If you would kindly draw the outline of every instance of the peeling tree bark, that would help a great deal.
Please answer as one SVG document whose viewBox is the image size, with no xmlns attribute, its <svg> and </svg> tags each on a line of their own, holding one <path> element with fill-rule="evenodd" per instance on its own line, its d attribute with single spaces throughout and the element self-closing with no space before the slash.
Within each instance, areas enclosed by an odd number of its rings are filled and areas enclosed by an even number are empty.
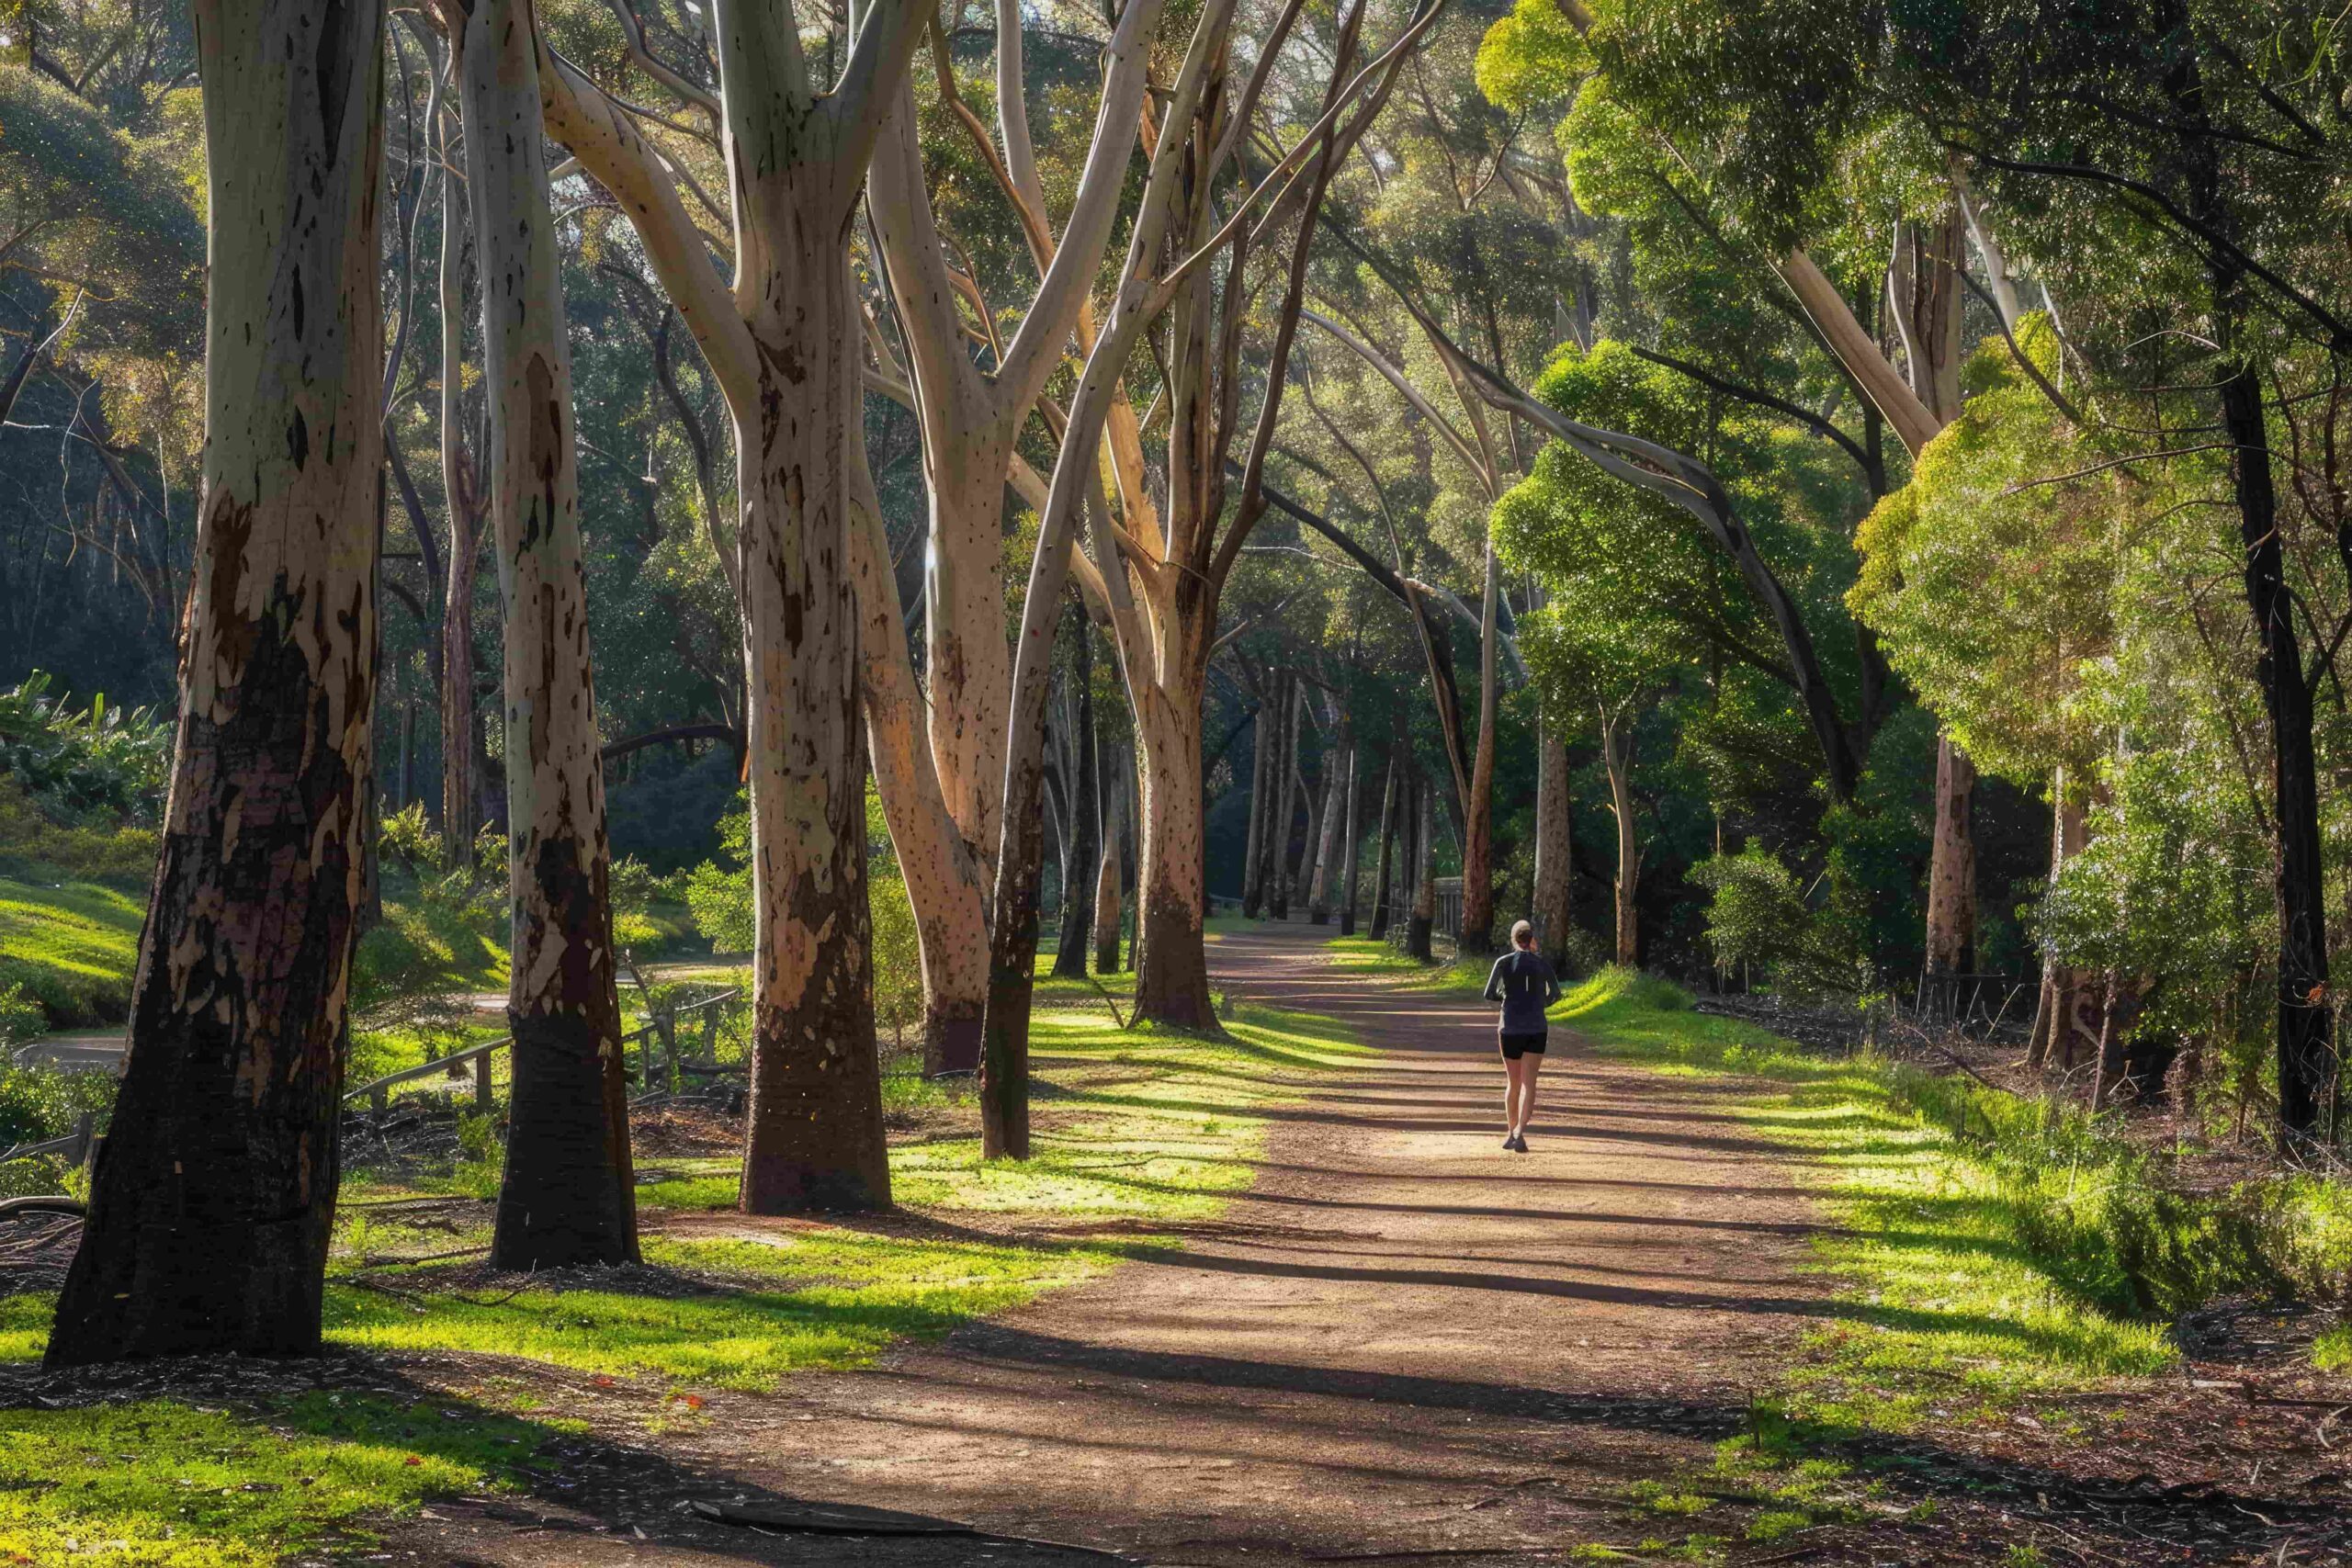
<svg viewBox="0 0 2352 1568">
<path fill-rule="evenodd" d="M 258 0 L 197 0 L 196 27 L 204 102 L 210 234 L 203 494 L 180 674 L 180 722 L 162 847 L 134 981 L 123 1086 L 95 1172 L 85 1230 L 60 1296 L 46 1359 L 52 1366 L 187 1353 L 302 1354 L 319 1348 L 323 1277 L 339 1166 L 341 1059 L 371 783 L 376 640 L 375 560 L 383 481 L 379 290 L 382 11 Z"/>
<path fill-rule="evenodd" d="M 541 46 L 538 65 L 547 127 L 616 198 L 718 380 L 735 422 L 757 946 L 753 974 L 752 1079 L 741 1203 L 751 1213 L 888 1206 L 889 1191 L 874 1037 L 865 858 L 865 728 L 859 721 L 859 630 L 849 558 L 865 496 L 856 435 L 863 395 L 856 297 L 848 275 L 848 235 L 865 170 L 930 13 L 909 0 L 874 0 L 831 91 L 818 90 L 788 10 L 720 0 L 713 17 L 735 225 L 735 287 L 721 282 L 663 161 L 618 107 Z"/>
<path fill-rule="evenodd" d="M 514 1073 L 506 1156 L 491 1257 L 494 1268 L 519 1269 L 620 1264 L 638 1260 L 628 1097 L 612 930 L 604 784 L 591 655 L 560 249 L 549 207 L 530 0 L 476 0 L 450 13 L 482 284 L 484 371 L 490 414 L 489 491 L 504 622 L 504 723 L 511 921 L 509 1017 Z"/>
<path fill-rule="evenodd" d="M 860 685 L 876 786 L 915 919 L 925 979 L 924 1070 L 928 1074 L 973 1071 L 978 1065 L 987 983 L 989 889 L 941 795 L 923 734 L 923 702 L 910 661 L 899 589 L 891 572 L 885 524 L 864 457 L 862 421 L 851 421 L 846 433 L 854 446 L 850 466 L 854 486 L 850 547 L 859 620 Z"/>
<path fill-rule="evenodd" d="M 844 423 L 859 416 L 863 395 L 849 326 L 855 305 L 839 233 L 815 229 L 811 186 L 827 183 L 795 140 L 797 128 L 761 117 L 758 130 L 775 134 L 758 178 L 773 182 L 781 230 L 797 243 L 766 257 L 749 323 L 759 354 L 760 418 L 739 434 L 747 637 L 750 649 L 749 746 L 758 939 L 755 951 L 753 1066 L 741 1204 L 747 1213 L 888 1206 L 890 1194 L 872 1012 L 864 794 L 866 770 L 855 653 L 855 608 L 844 560 L 849 497 Z"/>
</svg>

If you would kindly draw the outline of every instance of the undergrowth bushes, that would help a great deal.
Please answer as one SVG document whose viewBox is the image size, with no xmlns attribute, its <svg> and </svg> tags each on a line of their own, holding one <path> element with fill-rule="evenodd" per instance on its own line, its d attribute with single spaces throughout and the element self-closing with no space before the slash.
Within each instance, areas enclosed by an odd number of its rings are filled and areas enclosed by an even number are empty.
<svg viewBox="0 0 2352 1568">
<path fill-rule="evenodd" d="M 2275 1292 L 2328 1303 L 2352 1299 L 2352 1187 L 2301 1171 L 2263 1175 L 2212 1192 L 2181 1187 L 2172 1158 L 2117 1136 L 2112 1121 L 2071 1105 L 2002 1093 L 1964 1076 L 1944 1076 L 1868 1053 L 1843 1061 L 1803 1055 L 1750 1024 L 1692 1012 L 1690 995 L 1668 982 L 1612 966 L 1574 990 L 1559 1012 L 1609 1051 L 1747 1074 L 1790 1087 L 1792 1106 L 1847 1111 L 1876 1106 L 1939 1137 L 1931 1160 L 1943 1168 L 1925 1187 L 1888 1183 L 1864 1201 L 1912 1208 L 1944 1224 L 1964 1203 L 1965 1224 L 2021 1258 L 2064 1296 L 2120 1320 L 2161 1323 L 2223 1295 Z M 1790 1114 L 1782 1124 L 1803 1133 L 1802 1114 Z"/>
</svg>

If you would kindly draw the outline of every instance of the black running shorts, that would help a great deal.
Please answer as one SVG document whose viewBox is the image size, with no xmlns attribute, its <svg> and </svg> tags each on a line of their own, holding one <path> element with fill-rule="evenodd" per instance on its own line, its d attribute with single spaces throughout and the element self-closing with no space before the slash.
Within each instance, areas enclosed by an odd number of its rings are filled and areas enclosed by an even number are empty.
<svg viewBox="0 0 2352 1568">
<path fill-rule="evenodd" d="M 1543 1055 L 1545 1050 L 1547 1040 L 1547 1031 L 1525 1033 L 1498 1032 L 1498 1042 L 1501 1055 L 1505 1060 L 1519 1060 L 1523 1055 Z"/>
</svg>

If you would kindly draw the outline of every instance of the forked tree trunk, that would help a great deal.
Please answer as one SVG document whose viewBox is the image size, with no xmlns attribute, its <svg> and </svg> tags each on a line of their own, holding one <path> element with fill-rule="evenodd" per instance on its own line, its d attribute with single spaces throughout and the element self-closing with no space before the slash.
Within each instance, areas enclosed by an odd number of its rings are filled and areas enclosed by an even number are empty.
<svg viewBox="0 0 2352 1568">
<path fill-rule="evenodd" d="M 1082 608 L 1074 605 L 1071 612 L 1076 632 L 1071 678 L 1077 689 L 1074 777 L 1069 794 L 1070 830 L 1064 842 L 1061 926 L 1053 972 L 1057 976 L 1083 978 L 1086 973 L 1086 945 L 1093 922 L 1093 883 L 1099 879 L 1102 833 L 1097 743 L 1092 683 L 1092 635 Z"/>
<path fill-rule="evenodd" d="M 1415 805 L 1412 868 L 1414 893 L 1408 932 L 1408 953 L 1421 962 L 1433 962 L 1432 934 L 1437 908 L 1433 852 L 1435 819 L 1435 792 L 1426 781 L 1417 781 L 1413 792 Z"/>
<path fill-rule="evenodd" d="M 1615 963 L 1631 968 L 1638 963 L 1638 928 L 1635 900 L 1640 860 L 1634 827 L 1634 804 L 1630 786 L 1631 750 L 1624 719 L 1604 713 L 1600 726 L 1604 765 L 1608 779 L 1617 834 L 1617 868 L 1614 889 Z"/>
<path fill-rule="evenodd" d="M 491 1256 L 492 1266 L 511 1270 L 619 1264 L 638 1260 L 628 1095 L 612 931 L 604 785 L 591 657 L 560 249 L 550 214 L 530 0 L 475 0 L 454 40 L 476 233 L 480 235 L 485 380 L 490 409 L 489 492 L 505 623 L 503 641 L 511 924 L 509 1013 L 513 1077 L 506 1155 Z"/>
<path fill-rule="evenodd" d="M 844 558 L 849 497 L 844 423 L 862 409 L 861 378 L 850 328 L 856 306 L 839 233 L 799 222 L 768 237 L 767 265 L 747 322 L 759 349 L 760 419 L 737 424 L 749 662 L 749 748 L 758 939 L 754 964 L 753 1062 L 741 1203 L 747 1213 L 887 1207 L 890 1197 L 872 1010 L 864 795 L 866 769 L 858 705 L 855 606 Z M 789 161 L 765 177 L 828 184 L 832 175 Z M 778 203 L 798 219 L 820 201 Z"/>
<path fill-rule="evenodd" d="M 864 457 L 862 422 L 851 422 L 845 433 L 852 443 L 851 477 L 858 492 L 852 507 L 850 553 L 857 587 L 861 688 L 876 785 L 916 923 L 924 987 L 924 1071 L 930 1075 L 973 1071 L 978 1066 L 989 962 L 986 888 L 977 862 L 941 795 L 935 772 L 924 755 L 923 701 L 909 661 L 899 592 L 891 572 L 884 522 Z"/>
<path fill-rule="evenodd" d="M 1554 716 L 1546 715 L 1539 720 L 1535 862 L 1531 917 L 1538 931 L 1541 952 L 1556 973 L 1566 974 L 1567 943 L 1572 920 L 1571 815 L 1566 737 Z"/>
<path fill-rule="evenodd" d="M 1351 743 L 1349 753 L 1345 796 L 1345 816 L 1341 851 L 1339 933 L 1342 938 L 1352 937 L 1355 932 L 1360 866 L 1360 761 Z"/>
<path fill-rule="evenodd" d="M 819 92 L 788 9 L 718 0 L 710 12 L 722 85 L 718 102 L 734 209 L 736 282 L 723 284 L 662 155 L 614 102 L 548 50 L 538 58 L 546 124 L 618 200 L 724 394 L 734 421 L 757 953 L 752 976 L 752 1060 L 741 1201 L 747 1213 L 886 1206 L 890 1199 L 873 1020 L 865 874 L 865 736 L 858 711 L 860 633 L 850 555 L 860 547 L 854 513 L 871 508 L 852 473 L 863 394 L 857 296 L 849 280 L 848 234 L 872 152 L 931 12 L 902 0 L 872 0 L 834 86 Z"/>
<path fill-rule="evenodd" d="M 1393 752 L 1386 774 L 1379 829 L 1379 840 L 1369 937 L 1375 942 L 1386 940 L 1393 918 L 1393 883 L 1395 851 L 1399 814 L 1399 763 Z"/>
<path fill-rule="evenodd" d="M 198 0 L 194 12 L 204 107 L 210 239 L 203 492 L 180 666 L 180 718 L 161 852 L 134 978 L 123 1080 L 94 1175 L 85 1229 L 55 1307 L 49 1366 L 187 1353 L 300 1354 L 316 1350 L 337 1179 L 343 1047 L 369 795 L 377 631 L 373 592 L 382 480 L 379 281 L 382 10 Z"/>
</svg>

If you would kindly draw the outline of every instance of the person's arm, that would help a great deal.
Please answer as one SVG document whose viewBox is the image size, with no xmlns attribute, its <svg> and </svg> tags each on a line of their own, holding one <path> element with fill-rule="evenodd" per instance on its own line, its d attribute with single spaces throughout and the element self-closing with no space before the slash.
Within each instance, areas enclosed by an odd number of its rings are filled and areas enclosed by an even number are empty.
<svg viewBox="0 0 2352 1568">
<path fill-rule="evenodd" d="M 1507 953 L 1497 960 L 1492 968 L 1483 994 L 1486 1000 L 1499 1001 L 1503 999 L 1502 989 L 1505 964 L 1510 961 Z"/>
<path fill-rule="evenodd" d="M 1547 961 L 1544 970 L 1544 976 L 1547 992 L 1546 1008 L 1561 1000 L 1565 993 L 1556 976 L 1550 968 Z"/>
</svg>

